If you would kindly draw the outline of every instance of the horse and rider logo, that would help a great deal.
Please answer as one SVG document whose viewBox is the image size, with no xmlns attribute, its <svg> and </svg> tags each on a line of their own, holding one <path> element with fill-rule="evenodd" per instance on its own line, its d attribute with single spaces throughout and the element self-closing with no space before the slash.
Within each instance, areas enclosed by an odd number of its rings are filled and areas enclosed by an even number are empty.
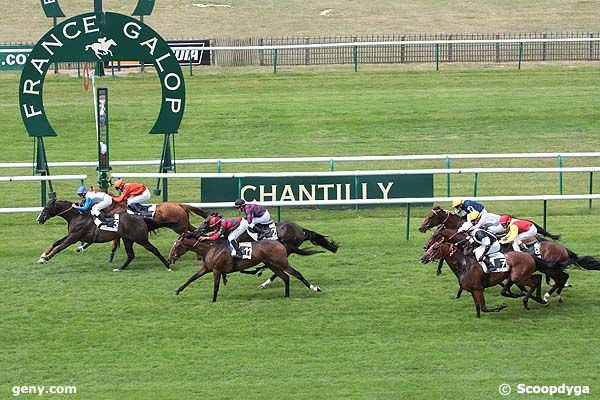
<svg viewBox="0 0 600 400">
<path fill-rule="evenodd" d="M 103 56 L 110 55 L 112 58 L 113 54 L 109 47 L 117 46 L 116 42 L 112 39 L 108 39 L 108 41 L 106 37 L 99 37 L 96 43 L 85 46 L 85 51 L 87 51 L 91 48 L 94 52 L 97 58 L 101 60 Z"/>
</svg>

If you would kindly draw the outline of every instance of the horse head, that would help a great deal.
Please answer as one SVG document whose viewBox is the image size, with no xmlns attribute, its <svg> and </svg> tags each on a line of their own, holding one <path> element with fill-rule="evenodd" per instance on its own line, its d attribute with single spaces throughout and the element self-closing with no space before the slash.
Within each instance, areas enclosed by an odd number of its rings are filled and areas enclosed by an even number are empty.
<svg viewBox="0 0 600 400">
<path fill-rule="evenodd" d="M 36 220 L 39 224 L 43 224 L 49 219 L 56 215 L 58 213 L 54 210 L 56 209 L 56 199 L 50 199 L 52 200 L 48 201 L 39 215 Z"/>
<path fill-rule="evenodd" d="M 423 221 L 418 230 L 423 233 L 432 228 L 438 225 L 443 224 L 449 219 L 451 213 L 442 209 L 438 206 L 436 206 L 430 211 Z"/>
<path fill-rule="evenodd" d="M 437 241 L 432 244 L 423 255 L 421 258 L 421 263 L 426 264 L 431 261 L 440 259 L 444 256 L 443 251 L 443 245 L 445 240 L 446 239 L 442 237 Z"/>
</svg>

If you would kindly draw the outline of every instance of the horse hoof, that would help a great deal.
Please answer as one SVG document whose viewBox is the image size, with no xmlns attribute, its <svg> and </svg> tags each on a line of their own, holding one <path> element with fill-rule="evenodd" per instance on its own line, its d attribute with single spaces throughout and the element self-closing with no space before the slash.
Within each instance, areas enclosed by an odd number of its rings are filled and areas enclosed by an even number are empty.
<svg viewBox="0 0 600 400">
<path fill-rule="evenodd" d="M 310 287 L 310 289 L 316 292 L 321 292 L 321 291 L 320 287 L 316 286 L 311 284 Z"/>
<path fill-rule="evenodd" d="M 169 272 L 173 272 L 173 270 L 171 268 L 167 268 L 168 273 Z"/>
<path fill-rule="evenodd" d="M 114 272 L 118 272 L 122 270 L 118 268 L 114 268 L 112 271 Z"/>
<path fill-rule="evenodd" d="M 45 264 L 46 262 L 45 260 L 41 259 L 40 258 L 37 262 L 37 264 Z"/>
<path fill-rule="evenodd" d="M 174 293 L 177 297 L 180 293 L 180 292 L 176 290 Z"/>
<path fill-rule="evenodd" d="M 262 284 L 260 286 L 259 284 L 259 289 L 265 289 L 266 287 L 266 285 Z"/>
<path fill-rule="evenodd" d="M 563 303 L 563 301 L 562 297 L 559 296 L 558 299 L 558 303 Z"/>
</svg>

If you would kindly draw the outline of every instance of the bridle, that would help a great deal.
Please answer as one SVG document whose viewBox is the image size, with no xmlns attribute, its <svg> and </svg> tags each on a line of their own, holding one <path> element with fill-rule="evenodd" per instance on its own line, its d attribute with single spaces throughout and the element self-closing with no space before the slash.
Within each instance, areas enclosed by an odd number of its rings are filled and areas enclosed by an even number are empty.
<svg viewBox="0 0 600 400">
<path fill-rule="evenodd" d="M 438 217 L 438 213 L 443 212 L 447 213 L 446 214 L 446 216 L 443 221 L 439 224 L 437 225 L 443 225 L 447 222 L 450 217 L 451 214 L 450 211 L 448 211 L 440 209 L 432 209 L 432 211 L 436 217 Z M 426 227 L 426 231 L 431 229 L 435 226 L 430 226 L 429 223 Z"/>
</svg>

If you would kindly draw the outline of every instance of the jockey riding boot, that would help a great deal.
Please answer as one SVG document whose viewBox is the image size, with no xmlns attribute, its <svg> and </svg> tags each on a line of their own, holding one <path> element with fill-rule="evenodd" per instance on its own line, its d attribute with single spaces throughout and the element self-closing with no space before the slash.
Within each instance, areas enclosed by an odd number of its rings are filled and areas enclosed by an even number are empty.
<svg viewBox="0 0 600 400">
<path fill-rule="evenodd" d="M 136 214 L 140 214 L 142 210 L 141 209 L 141 205 L 138 203 L 132 203 L 134 204 L 129 204 L 128 207 L 131 210 Z"/>
<path fill-rule="evenodd" d="M 98 215 L 97 216 L 98 220 L 100 220 L 103 224 L 107 224 L 107 222 L 108 222 L 104 213 L 105 212 L 100 211 Z"/>
<path fill-rule="evenodd" d="M 513 250 L 517 252 L 522 252 L 521 248 L 520 247 L 520 243 L 516 241 L 515 240 L 512 244 Z"/>
<path fill-rule="evenodd" d="M 237 254 L 233 257 L 239 258 L 242 258 L 242 253 L 240 249 L 238 241 L 235 239 L 233 240 L 230 241 L 230 242 L 236 253 Z"/>
</svg>

